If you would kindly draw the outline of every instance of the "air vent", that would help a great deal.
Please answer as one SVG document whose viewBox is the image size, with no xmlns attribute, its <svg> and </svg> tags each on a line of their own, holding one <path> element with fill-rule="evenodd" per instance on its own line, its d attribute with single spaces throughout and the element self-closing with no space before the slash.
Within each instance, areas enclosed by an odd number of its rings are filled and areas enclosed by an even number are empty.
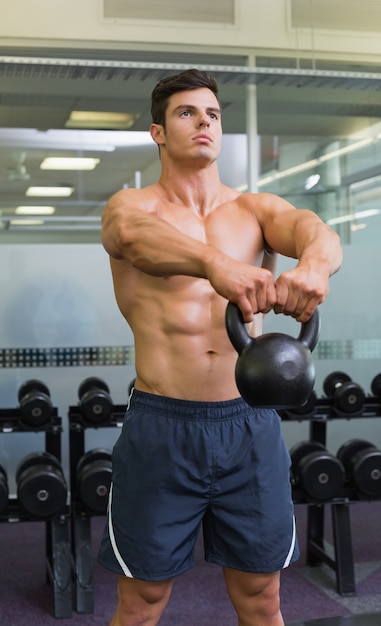
<svg viewBox="0 0 381 626">
<path fill-rule="evenodd" d="M 378 32 L 381 21 L 381 3 L 374 0 L 338 0 L 291 0 L 291 23 L 294 28 L 309 28 L 329 30 L 352 31 L 361 31 Z"/>
<path fill-rule="evenodd" d="M 230 24 L 234 25 L 235 21 L 235 9 L 234 11 L 235 0 L 222 0 L 207 2 L 204 0 L 162 0 L 159 2 L 152 2 L 152 0 L 103 0 L 104 18 L 123 19 L 160 20 L 173 21 L 205 23 Z"/>
</svg>

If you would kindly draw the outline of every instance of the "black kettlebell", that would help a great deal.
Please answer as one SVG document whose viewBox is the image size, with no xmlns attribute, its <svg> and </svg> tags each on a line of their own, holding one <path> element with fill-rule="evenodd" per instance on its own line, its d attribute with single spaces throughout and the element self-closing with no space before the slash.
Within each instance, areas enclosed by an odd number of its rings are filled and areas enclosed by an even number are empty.
<svg viewBox="0 0 381 626">
<path fill-rule="evenodd" d="M 236 363 L 235 372 L 236 384 L 241 395 L 248 404 L 254 407 L 270 407 L 276 409 L 283 409 L 292 408 L 303 405 L 308 399 L 312 391 L 315 380 L 315 369 L 311 357 L 311 353 L 317 344 L 320 328 L 320 320 L 318 310 L 315 311 L 308 322 L 302 323 L 300 333 L 297 339 L 283 333 L 269 333 L 253 339 L 247 332 L 240 309 L 236 304 L 229 302 L 226 311 L 226 326 L 229 338 L 239 355 Z"/>
</svg>

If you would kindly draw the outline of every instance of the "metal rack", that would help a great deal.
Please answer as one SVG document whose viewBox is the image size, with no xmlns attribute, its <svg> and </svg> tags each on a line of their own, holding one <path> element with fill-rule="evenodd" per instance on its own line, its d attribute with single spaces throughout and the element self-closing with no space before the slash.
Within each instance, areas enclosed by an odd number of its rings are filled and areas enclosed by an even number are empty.
<svg viewBox="0 0 381 626">
<path fill-rule="evenodd" d="M 372 500 L 371 498 L 360 498 L 351 486 L 345 486 L 338 497 L 328 502 L 321 503 L 307 502 L 300 491 L 294 490 L 293 497 L 295 504 L 308 504 L 307 521 L 307 564 L 313 566 L 325 563 L 335 571 L 337 591 L 341 596 L 354 596 L 356 592 L 350 513 L 350 507 L 359 501 Z M 316 400 L 313 414 L 310 418 L 309 440 L 317 441 L 326 446 L 328 422 L 333 420 L 346 419 L 381 418 L 380 400 L 376 398 L 367 398 L 360 414 L 350 414 L 338 411 L 333 405 L 332 401 L 323 398 Z M 328 505 L 331 509 L 333 538 L 333 545 L 325 539 L 325 509 Z"/>
<path fill-rule="evenodd" d="M 72 614 L 71 554 L 70 519 L 70 509 L 68 505 L 58 514 L 51 519 L 39 519 L 26 515 L 17 498 L 8 498 L 7 506 L 0 514 L 0 522 L 44 521 L 46 529 L 46 566 L 47 582 L 52 586 L 54 606 L 54 618 L 70 618 Z M 54 407 L 52 421 L 43 427 L 38 428 L 28 427 L 22 424 L 22 417 L 19 409 L 0 409 L 0 433 L 5 435 L 21 433 L 32 433 L 41 432 L 45 433 L 45 451 L 53 455 L 61 462 L 61 445 L 62 421 Z"/>
<path fill-rule="evenodd" d="M 76 469 L 79 461 L 85 453 L 85 431 L 91 428 L 83 419 L 79 406 L 70 406 L 68 415 L 70 427 L 69 436 L 70 458 L 71 494 L 72 528 L 72 554 L 74 566 L 75 610 L 80 613 L 92 613 L 94 609 L 91 538 L 91 518 L 97 514 L 89 511 L 82 503 L 78 493 L 76 478 Z M 122 428 L 126 407 L 122 405 L 116 405 L 113 409 L 112 417 L 106 422 L 92 428 Z"/>
</svg>

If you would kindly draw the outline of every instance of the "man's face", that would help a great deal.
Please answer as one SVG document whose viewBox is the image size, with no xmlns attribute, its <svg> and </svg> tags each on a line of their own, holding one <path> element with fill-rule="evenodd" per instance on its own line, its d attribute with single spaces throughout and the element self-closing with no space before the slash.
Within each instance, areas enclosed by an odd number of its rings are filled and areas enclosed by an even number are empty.
<svg viewBox="0 0 381 626">
<path fill-rule="evenodd" d="M 196 159 L 210 161 L 215 161 L 220 152 L 222 132 L 221 121 L 221 113 L 218 101 L 212 91 L 206 88 L 178 92 L 170 97 L 166 113 L 166 123 L 165 127 L 158 125 L 151 125 L 157 129 L 157 135 L 154 139 L 168 154 L 171 158 L 182 159 Z"/>
</svg>

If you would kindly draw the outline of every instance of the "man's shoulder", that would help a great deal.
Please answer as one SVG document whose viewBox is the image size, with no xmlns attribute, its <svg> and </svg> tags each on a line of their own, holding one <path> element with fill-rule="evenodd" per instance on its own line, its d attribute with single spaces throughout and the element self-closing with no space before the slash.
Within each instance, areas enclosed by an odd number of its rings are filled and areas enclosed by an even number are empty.
<svg viewBox="0 0 381 626">
<path fill-rule="evenodd" d="M 150 206 L 157 202 L 158 197 L 155 191 L 155 185 L 151 185 L 143 188 L 124 188 L 119 190 L 112 195 L 108 202 L 109 207 L 115 207 L 119 205 L 129 206 L 133 205 L 138 208 L 149 210 Z"/>
</svg>

